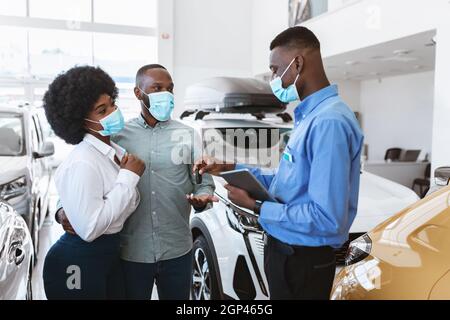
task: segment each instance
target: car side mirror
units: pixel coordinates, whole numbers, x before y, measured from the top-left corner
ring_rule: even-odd
[[[435,175],[435,181],[436,185],[441,186],[445,186],[449,185],[450,179],[450,167],[440,167],[436,169],[435,172],[434,177]]]
[[[51,156],[55,153],[54,144],[51,142],[45,142],[38,152],[33,152],[33,157],[34,159],[38,159]]]

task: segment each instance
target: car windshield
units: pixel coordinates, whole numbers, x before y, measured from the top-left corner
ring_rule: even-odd
[[[262,166],[263,167],[274,168],[278,166],[282,154],[290,136],[291,129],[287,128],[234,128],[207,129],[203,131],[203,141],[205,150],[207,154],[220,159],[224,159],[228,162],[237,162],[245,164]]]
[[[21,115],[6,113],[0,113],[0,156],[18,156],[23,155],[25,150],[24,146],[23,131],[23,123]]]

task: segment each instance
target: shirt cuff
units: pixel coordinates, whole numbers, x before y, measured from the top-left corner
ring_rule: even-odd
[[[127,169],[120,169],[119,173],[117,177],[116,183],[121,183],[130,186],[130,188],[133,188],[137,186],[138,182],[139,182],[140,176],[133,172]]]
[[[283,204],[268,201],[264,201],[261,207],[259,218],[259,220],[264,221],[271,222],[269,223],[279,222],[281,221],[280,212],[282,209]]]

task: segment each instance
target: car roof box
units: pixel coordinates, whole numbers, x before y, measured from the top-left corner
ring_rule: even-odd
[[[184,105],[187,110],[196,111],[202,111],[226,113],[256,113],[260,112],[269,113],[278,113],[282,112],[286,109],[286,105],[278,100],[273,94],[269,84],[260,80],[249,78],[221,77],[216,77],[201,81],[187,87],[185,97]]]

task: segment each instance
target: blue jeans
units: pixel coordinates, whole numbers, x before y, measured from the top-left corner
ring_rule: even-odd
[[[151,299],[153,286],[156,281],[159,300],[189,300],[190,296],[192,265],[192,251],[180,257],[154,263],[139,263],[122,260],[123,269],[124,273],[126,298],[133,300],[147,300]]]
[[[46,295],[49,300],[56,299],[124,299],[124,288],[122,266],[120,260],[119,248],[120,238],[118,234],[104,235],[89,243],[84,241],[78,236],[72,235],[65,233],[50,249],[45,259],[43,272],[44,286]]]

